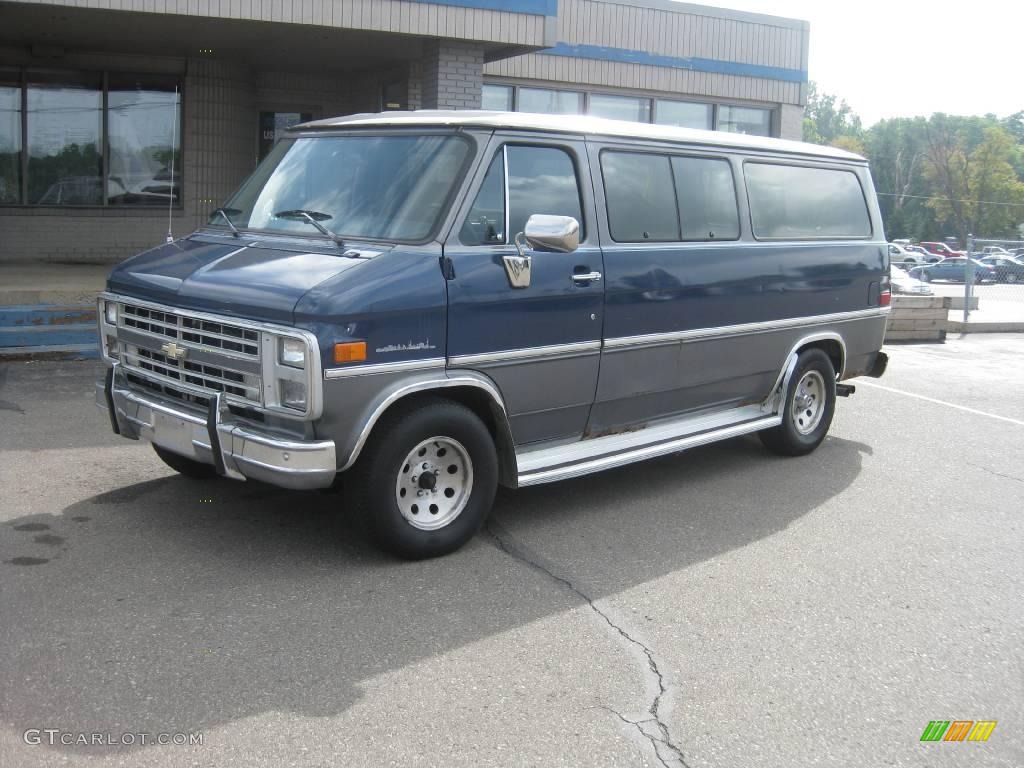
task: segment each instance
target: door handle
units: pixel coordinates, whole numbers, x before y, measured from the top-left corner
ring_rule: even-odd
[[[602,273],[595,271],[584,273],[574,273],[571,277],[572,282],[577,283],[584,283],[597,282],[602,279]]]

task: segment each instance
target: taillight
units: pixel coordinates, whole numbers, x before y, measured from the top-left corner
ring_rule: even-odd
[[[882,277],[880,286],[879,305],[883,307],[891,305],[891,277],[887,274]]]

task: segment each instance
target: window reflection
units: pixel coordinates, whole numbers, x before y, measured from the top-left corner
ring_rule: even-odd
[[[512,86],[485,85],[482,88],[482,98],[481,109],[491,111],[512,111],[513,105],[513,90]]]
[[[21,171],[20,167],[21,137],[21,91],[19,86],[6,85],[0,82],[0,203],[16,203],[20,201],[20,189]]]
[[[709,104],[693,103],[658,99],[656,105],[655,124],[667,125],[708,130],[712,129],[712,106]]]
[[[771,130],[771,110],[746,107],[728,106],[724,105],[719,107],[719,121],[718,130],[762,136],[770,136]]]
[[[519,111],[546,114],[582,114],[583,94],[578,92],[520,87],[519,92]]]
[[[27,102],[28,202],[49,205],[98,205],[102,203],[102,92],[99,77],[57,78],[37,76],[28,83]]]
[[[276,143],[268,156],[225,206],[237,227],[320,236],[302,217],[276,215],[288,211],[306,211],[342,237],[393,240],[423,240],[433,231],[459,179],[471,148],[468,141],[452,136],[356,136],[286,139]],[[221,216],[211,218],[210,225],[225,226]]]
[[[589,105],[589,114],[601,117],[631,121],[650,122],[650,100],[643,98],[597,94],[591,94]]]
[[[167,205],[170,200],[179,201],[181,169],[179,125],[174,116],[180,109],[173,82],[155,78],[116,76],[111,75],[108,96],[108,123],[110,156],[108,182],[108,203],[113,204],[154,204]],[[174,157],[173,182],[171,168],[172,148]]]

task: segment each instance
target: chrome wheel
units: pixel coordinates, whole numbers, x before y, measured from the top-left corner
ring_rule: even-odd
[[[814,431],[820,423],[826,407],[825,384],[821,374],[815,370],[808,370],[801,378],[794,392],[791,413],[794,428],[802,435],[806,435]]]
[[[473,484],[473,465],[468,452],[460,442],[448,437],[433,437],[419,443],[406,457],[399,469],[395,489],[397,505],[402,515],[411,526],[421,530],[435,530],[448,525],[462,513],[471,495]]]

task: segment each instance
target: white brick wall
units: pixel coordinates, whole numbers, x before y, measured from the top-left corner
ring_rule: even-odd
[[[479,109],[481,105],[482,79],[484,58],[482,47],[476,44],[442,40],[425,42],[422,60],[421,105],[422,109]]]

